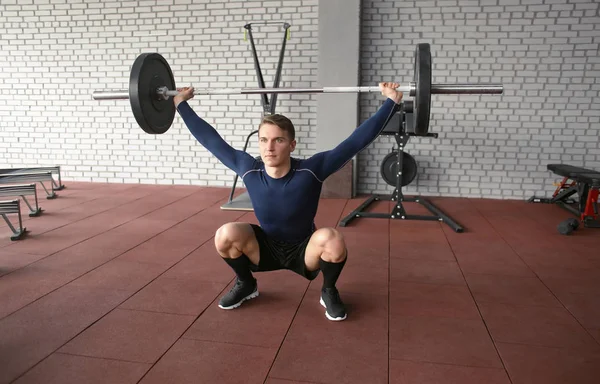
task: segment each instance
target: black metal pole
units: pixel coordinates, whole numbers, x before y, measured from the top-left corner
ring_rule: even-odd
[[[255,69],[257,73],[258,83],[260,88],[266,88],[264,80],[260,66],[254,41],[252,33],[251,24],[246,24],[243,28],[247,29],[252,51],[254,62]],[[261,94],[262,102],[264,110],[267,111],[269,110],[269,102],[267,94]]]
[[[276,74],[274,79],[273,88],[278,88],[280,81],[285,50],[286,46],[288,31],[291,25],[285,22],[284,27],[284,34],[281,48],[279,58]],[[271,95],[270,108],[270,113],[274,115],[276,107],[278,93],[274,93]]]

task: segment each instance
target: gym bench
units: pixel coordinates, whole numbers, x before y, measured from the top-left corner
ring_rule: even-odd
[[[20,206],[20,200],[17,199],[9,201],[0,201],[0,214],[4,219],[7,224],[13,233],[13,235],[9,238],[13,241],[21,239],[27,230],[23,227]],[[9,214],[17,214],[18,216],[19,227],[18,230],[15,228],[7,216]]]
[[[41,207],[39,207],[37,194],[36,183],[31,184],[13,185],[4,186],[0,186],[0,197],[11,196],[20,196],[30,210],[29,215],[31,217],[36,217],[40,215],[42,211]],[[35,204],[35,208],[31,206],[31,205],[25,196],[33,196]]]
[[[39,172],[50,172],[57,175],[57,180],[52,179],[53,190],[61,190],[65,188],[65,187],[62,183],[61,179],[60,166],[46,166],[44,167],[34,167],[14,168],[10,168],[0,169],[0,174],[22,173]]]
[[[600,172],[580,167],[564,164],[548,164],[546,169],[564,178],[550,198],[541,198],[533,196],[527,201],[537,203],[556,204],[578,217],[578,220],[570,219],[561,222],[558,227],[558,231],[562,234],[568,235],[582,223],[587,228],[600,228],[600,222],[598,212],[598,201],[600,186]],[[579,201],[574,201],[569,198],[577,193]]]
[[[47,199],[52,199],[57,196],[54,191],[54,187],[49,191],[44,184],[44,182],[50,182],[52,186],[54,186],[54,180],[51,172],[32,172],[30,173],[8,173],[0,174],[0,184],[20,184],[26,182],[39,182],[42,186],[45,191],[47,195]]]

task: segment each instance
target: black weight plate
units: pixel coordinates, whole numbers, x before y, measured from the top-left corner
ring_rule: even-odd
[[[418,135],[424,135],[428,134],[430,116],[431,94],[432,66],[432,62],[430,50],[430,45],[426,43],[422,43],[417,45],[415,53],[415,76],[414,80],[415,84],[414,110],[415,132]]]
[[[129,94],[132,111],[137,122],[146,133],[153,134],[164,134],[170,127],[174,119],[176,110],[173,101],[171,97],[165,100],[158,97],[156,91],[158,87],[165,86],[171,90],[176,89],[173,75],[169,65],[162,55],[155,53],[144,53],[137,57],[132,67],[130,76],[129,89]]]
[[[397,179],[397,165],[398,151],[391,151],[384,159],[381,165],[380,170],[382,176],[385,182],[390,185],[395,187]],[[417,174],[418,168],[416,160],[409,154],[403,151],[402,182],[402,186],[409,185],[415,178]]]

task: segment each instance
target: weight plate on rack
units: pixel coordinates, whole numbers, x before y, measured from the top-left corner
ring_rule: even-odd
[[[380,168],[381,174],[385,182],[390,185],[396,187],[398,164],[397,166],[398,156],[398,151],[393,151],[384,158]],[[417,161],[409,154],[403,151],[402,180],[402,186],[408,185],[415,179],[418,169]]]

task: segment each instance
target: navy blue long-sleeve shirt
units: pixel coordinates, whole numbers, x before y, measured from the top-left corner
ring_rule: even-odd
[[[314,220],[317,210],[323,181],[342,167],[376,138],[383,129],[387,119],[395,110],[395,102],[388,98],[374,115],[360,125],[352,134],[333,149],[318,153],[307,159],[291,158],[291,169],[286,176],[279,178],[272,178],[267,173],[263,162],[257,160],[246,152],[235,149],[225,142],[214,128],[194,112],[187,102],[183,102],[178,105],[177,110],[194,137],[226,166],[235,172],[243,179],[253,206],[255,214],[263,230],[269,235],[280,241],[291,242],[301,241],[311,235],[314,229]]]

